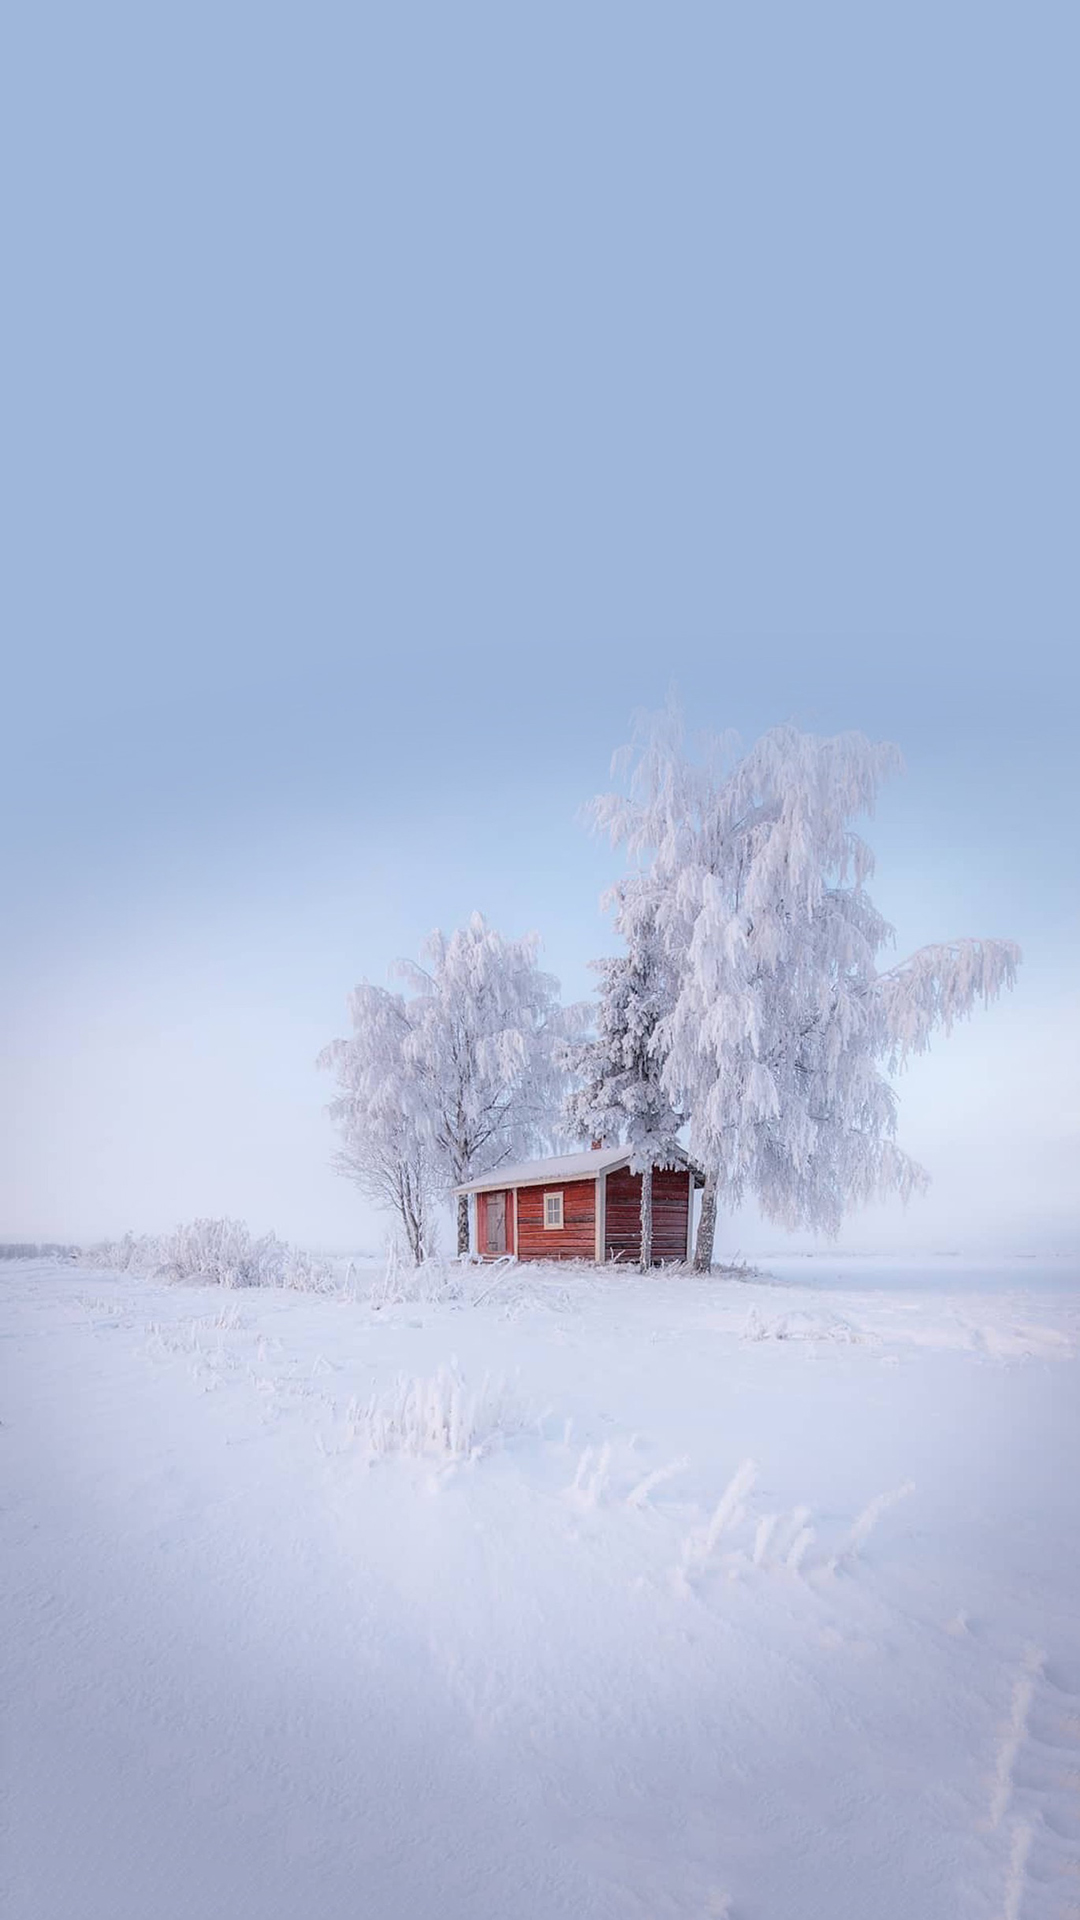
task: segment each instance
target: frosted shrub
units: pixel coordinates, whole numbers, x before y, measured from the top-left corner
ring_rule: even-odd
[[[503,1436],[521,1430],[522,1418],[502,1382],[493,1383],[486,1375],[476,1389],[469,1389],[455,1363],[427,1378],[399,1376],[391,1386],[373,1395],[365,1407],[352,1409],[352,1433],[370,1456],[401,1455],[447,1459],[475,1459],[491,1449]]]
[[[393,1243],[388,1250],[383,1270],[373,1278],[368,1301],[373,1308],[380,1309],[405,1304],[434,1304],[460,1302],[465,1295],[461,1270],[438,1257],[430,1258],[417,1265],[402,1259]]]
[[[80,1256],[89,1266],[177,1281],[194,1281],[231,1288],[284,1287],[310,1292],[332,1292],[336,1285],[330,1267],[303,1251],[294,1249],[271,1233],[254,1239],[244,1223],[227,1219],[197,1219],[162,1237],[125,1235],[121,1242],[100,1244]]]
[[[271,1233],[254,1241],[243,1223],[225,1219],[200,1219],[178,1228],[162,1242],[162,1257],[157,1271],[161,1277],[176,1280],[198,1279],[232,1288],[278,1284],[287,1248]]]
[[[330,1265],[302,1249],[296,1249],[286,1246],[277,1284],[291,1290],[320,1294],[338,1293],[339,1284]]]
[[[161,1242],[150,1236],[136,1236],[128,1232],[117,1242],[106,1241],[80,1251],[78,1256],[80,1263],[94,1268],[148,1275],[155,1270],[161,1258]]]
[[[210,1220],[202,1219],[181,1227],[164,1241],[158,1273],[163,1277],[178,1280],[196,1279],[230,1288],[265,1286],[295,1288],[302,1291],[328,1291],[334,1287],[331,1269],[305,1252],[293,1249],[270,1232],[254,1240],[243,1223],[226,1219]]]

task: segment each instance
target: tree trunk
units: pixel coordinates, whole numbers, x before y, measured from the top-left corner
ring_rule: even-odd
[[[397,1181],[397,1208],[403,1227],[413,1264],[418,1267],[422,1264],[425,1252],[422,1202],[414,1194],[407,1172],[399,1170]]]
[[[469,1204],[467,1195],[462,1194],[457,1197],[457,1255],[469,1254]]]
[[[695,1272],[709,1272],[712,1264],[717,1208],[718,1176],[711,1170],[706,1175],[701,1208],[695,1243],[693,1265]]]
[[[643,1274],[651,1271],[652,1263],[653,1233],[653,1168],[650,1163],[642,1172],[640,1220],[640,1248],[639,1269]]]
[[[407,1211],[405,1223],[409,1247],[414,1266],[418,1267],[423,1263],[424,1255],[422,1220],[418,1219],[414,1209],[410,1206]]]

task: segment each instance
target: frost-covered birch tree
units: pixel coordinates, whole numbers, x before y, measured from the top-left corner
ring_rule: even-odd
[[[414,1076],[417,1103],[444,1191],[549,1146],[557,1130],[566,1082],[562,1059],[564,1043],[580,1030],[580,1010],[559,1006],[559,982],[538,967],[539,936],[507,940],[478,913],[448,938],[437,930],[425,941],[421,964],[399,961],[397,970],[414,993],[409,1003],[410,1031],[404,1054]],[[468,1251],[468,1207],[463,1196],[457,1202],[457,1244],[459,1253]]]
[[[654,1166],[673,1164],[682,1114],[674,1107],[664,1084],[663,1024],[672,1007],[670,968],[648,899],[619,890],[616,929],[626,942],[625,954],[592,963],[601,980],[595,1037],[567,1050],[567,1065],[578,1082],[565,1103],[568,1128],[584,1139],[598,1137],[606,1144],[627,1144],[632,1150],[631,1169],[642,1174],[639,1267],[645,1273],[652,1267]]]
[[[394,1214],[412,1259],[418,1266],[430,1251],[437,1177],[431,1146],[410,1090],[411,1071],[406,1062],[405,1047],[410,1031],[408,1006],[403,996],[363,983],[348,996],[353,1032],[350,1038],[335,1039],[319,1056],[318,1065],[335,1073],[339,1091],[328,1110],[343,1143],[333,1159],[335,1170],[351,1180],[373,1204]]]
[[[616,759],[625,787],[594,802],[594,818],[637,862],[625,890],[648,904],[673,972],[673,999],[661,1027],[664,1085],[674,1105],[689,1114],[691,1147],[707,1173],[695,1258],[699,1268],[710,1265],[717,1207],[754,1196],[767,1217],[783,1225],[836,1232],[848,1209],[892,1192],[907,1196],[929,1178],[896,1144],[897,1098],[889,1078],[942,1031],[1013,984],[1020,955],[1012,941],[966,938],[924,948],[896,966],[880,969],[877,958],[895,936],[867,893],[874,857],[852,822],[872,811],[880,784],[902,766],[898,750],[853,732],[825,739],[785,726],[771,730],[745,753],[731,736],[706,742],[700,759],[687,756],[680,715],[672,708],[641,725],[634,745]]]
[[[336,1164],[382,1203],[392,1205],[404,1221],[417,1209],[426,1221],[433,1192],[447,1198],[456,1185],[545,1147],[558,1127],[566,1082],[562,1048],[582,1031],[581,1009],[560,1007],[558,981],[538,968],[538,937],[507,940],[477,914],[449,937],[436,930],[425,942],[420,963],[398,961],[395,971],[409,990],[402,995],[363,985],[350,998],[354,1035],[327,1048],[319,1061],[337,1071],[341,1095],[331,1110],[344,1139]],[[463,1196],[456,1205],[458,1252],[468,1249],[468,1207]]]

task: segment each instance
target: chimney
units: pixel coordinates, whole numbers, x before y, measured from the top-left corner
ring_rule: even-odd
[[[604,1144],[602,1139],[594,1137],[591,1141],[591,1150],[595,1151],[602,1150]]]

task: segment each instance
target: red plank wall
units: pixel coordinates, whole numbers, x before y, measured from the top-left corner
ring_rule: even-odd
[[[686,1260],[690,1175],[678,1169],[655,1169],[653,1178],[653,1260]],[[606,1257],[628,1262],[637,1258],[640,1248],[641,1176],[623,1168],[608,1174],[606,1186]]]
[[[595,1260],[595,1179],[590,1179],[543,1187],[523,1187],[518,1190],[518,1254],[521,1259],[556,1259]],[[544,1229],[544,1195],[548,1192],[563,1192],[563,1229]]]

